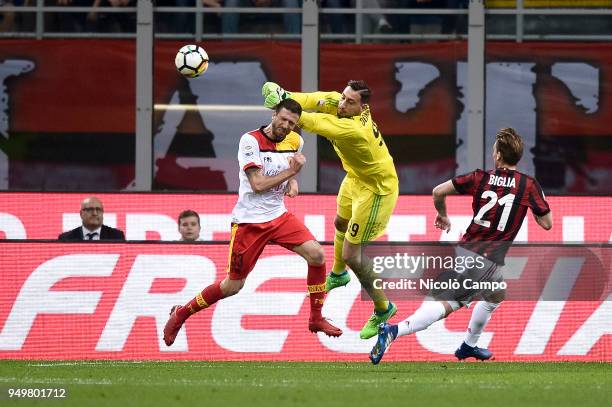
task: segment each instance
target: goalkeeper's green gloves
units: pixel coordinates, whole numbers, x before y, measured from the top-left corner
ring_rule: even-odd
[[[264,98],[264,106],[271,109],[275,108],[277,104],[286,99],[291,97],[291,93],[285,90],[277,84],[273,82],[266,82],[262,88],[262,95]]]

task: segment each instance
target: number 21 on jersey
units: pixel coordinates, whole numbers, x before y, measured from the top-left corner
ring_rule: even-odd
[[[505,231],[506,226],[515,197],[515,194],[508,194],[498,199],[497,195],[494,191],[488,190],[489,191],[484,191],[481,197],[483,199],[490,199],[485,205],[481,207],[479,211],[472,221],[478,225],[489,228],[491,225],[490,221],[482,219],[488,211],[492,209],[497,204],[504,207],[496,230]]]

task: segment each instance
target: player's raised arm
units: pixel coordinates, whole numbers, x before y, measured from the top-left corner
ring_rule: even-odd
[[[342,139],[353,135],[360,130],[358,127],[358,123],[350,118],[341,118],[329,114],[321,113],[303,112],[298,122],[298,126],[306,131],[320,135],[330,140]]]
[[[266,176],[263,172],[262,168],[254,167],[247,168],[245,171],[253,192],[258,193],[263,193],[283,183],[298,174],[304,164],[305,164],[306,160],[305,156],[301,153],[297,152],[294,156],[289,158],[289,168],[273,176]]]
[[[448,218],[446,204],[445,200],[447,195],[457,194],[457,190],[456,190],[452,180],[449,180],[441,184],[440,184],[433,189],[432,194],[435,207],[438,213],[435,222],[435,226],[441,230],[450,231],[451,225],[450,219]]]
[[[460,194],[471,194],[475,191],[476,183],[476,171],[458,176],[435,187],[432,192],[435,207],[438,213],[435,222],[435,226],[441,230],[450,231],[451,225],[450,220],[447,215],[446,204],[445,200],[447,195]]]
[[[552,221],[552,215],[549,211],[546,215],[542,216],[538,216],[534,214],[534,218],[535,218],[537,224],[541,227],[546,230],[550,230],[552,227],[553,222]]]
[[[533,180],[533,182],[530,186],[529,197],[529,205],[536,221],[539,226],[546,230],[550,230],[552,227],[552,217],[549,205],[545,198],[542,188],[536,180]]]
[[[297,101],[306,110],[316,110],[317,112],[337,115],[338,111],[338,104],[342,95],[337,92],[323,92],[319,91],[319,92],[304,93],[296,92],[291,93],[291,98]]]
[[[264,99],[264,106],[268,108],[273,108],[281,101],[289,98],[295,100],[306,110],[317,110],[315,111],[331,114],[337,114],[338,103],[341,97],[340,93],[336,92],[312,92],[308,93],[294,92],[287,91],[277,84],[273,82],[266,82],[262,88],[262,95]]]

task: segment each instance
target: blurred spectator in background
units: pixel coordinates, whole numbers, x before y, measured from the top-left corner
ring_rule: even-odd
[[[15,23],[15,11],[6,11],[2,9],[5,7],[11,7],[16,5],[14,1],[10,0],[0,0],[0,31],[7,32],[17,31],[17,26]]]
[[[446,34],[459,33],[467,33],[467,15],[446,15],[442,17],[442,33]],[[467,0],[447,0],[446,8],[455,9],[467,9],[469,4]]]
[[[441,29],[441,17],[433,15],[393,15],[392,20],[393,26],[401,27],[401,33],[416,34],[427,34],[440,33]],[[388,7],[395,8],[401,8],[414,9],[418,10],[432,8],[440,8],[445,7],[446,0],[386,0]]]
[[[156,13],[156,32],[182,33],[195,33],[195,24],[196,12],[177,12],[175,13]],[[204,13],[203,20],[204,20],[203,29],[204,33],[218,33],[220,25],[220,13]],[[158,0],[155,6],[162,7],[196,7],[196,0]],[[216,8],[223,7],[223,0],[200,0],[203,7],[209,7]]]
[[[121,13],[117,12],[105,13],[94,9],[87,17],[89,21],[94,23],[98,31],[105,32],[136,32],[136,12],[130,12]],[[136,0],[93,0],[93,8],[104,7],[136,7]]]
[[[186,210],[181,212],[178,218],[178,230],[181,236],[181,241],[188,242],[201,241],[204,240],[200,238],[200,233],[201,229],[200,220],[198,213],[192,210]]]
[[[224,0],[225,7],[273,7],[296,8],[301,8],[301,0]],[[233,34],[239,32],[238,28],[240,18],[248,15],[248,13],[223,13],[221,18],[222,22],[222,32],[225,34]],[[301,13],[284,13],[282,16],[284,29],[284,33],[293,34],[297,34],[301,33]],[[258,18],[266,15],[257,14]],[[251,32],[249,29],[242,32]]]
[[[95,26],[94,22],[91,18],[91,13],[83,12],[69,12],[55,13],[46,13],[45,18],[45,26],[49,31],[62,32],[74,32],[95,31]],[[52,7],[92,7],[94,3],[94,0],[45,0],[45,6]]]
[[[15,18],[15,12],[1,10],[5,7],[11,7],[16,5],[14,0],[0,0],[0,32],[12,32],[17,31],[16,27]]]
[[[28,6],[28,0],[0,0],[0,32],[15,32],[19,31],[20,21],[25,17],[23,13],[16,13],[12,11],[5,11],[1,8],[7,7]]]
[[[104,210],[102,202],[96,197],[88,197],[82,201],[81,205],[80,214],[82,225],[70,231],[60,234],[58,238],[61,241],[102,240],[118,240],[125,241],[124,231],[103,225],[103,216]]]
[[[433,34],[461,32],[466,32],[465,25],[465,16],[449,15],[395,15],[392,19],[393,26],[402,27],[404,33],[419,34]],[[426,9],[467,8],[467,0],[386,0],[387,7],[396,8],[406,8],[420,10]]]
[[[377,14],[363,14],[364,33],[389,33],[392,31],[392,27],[384,14],[375,13]],[[345,15],[339,14],[330,14],[329,17],[330,28],[333,33],[340,33],[344,32],[344,24],[342,23]],[[323,7],[336,8],[350,7],[355,8],[355,0],[351,0],[348,4],[345,0],[325,0]],[[363,0],[362,4],[363,8],[367,8],[378,9],[383,8],[381,4],[378,0]]]
[[[348,29],[346,20],[347,16],[346,14],[323,14],[324,19],[329,27],[329,31],[336,34],[346,33]],[[321,0],[320,6],[323,8],[345,8],[349,7],[348,0]],[[352,18],[352,15],[348,16]]]

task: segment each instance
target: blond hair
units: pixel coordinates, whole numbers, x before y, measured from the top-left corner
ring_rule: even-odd
[[[501,128],[496,135],[496,151],[500,153],[503,162],[510,165],[516,165],[521,159],[523,152],[523,142],[521,136],[512,128]]]

